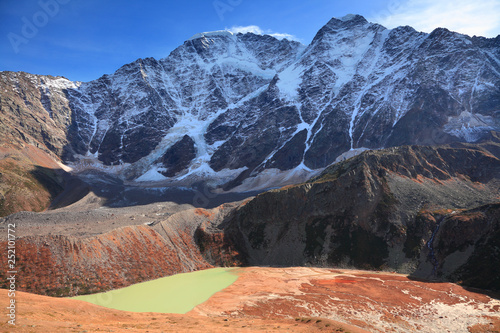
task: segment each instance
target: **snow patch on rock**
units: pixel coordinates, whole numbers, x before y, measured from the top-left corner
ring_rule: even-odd
[[[152,167],[152,168],[142,175],[135,180],[137,182],[149,182],[153,181],[153,182],[166,180],[167,178],[158,172],[158,168],[156,167]]]
[[[487,131],[500,129],[500,122],[496,119],[490,116],[486,116],[479,114],[474,114],[464,110],[461,114],[455,117],[449,117],[448,122],[444,127],[444,131],[447,133],[469,142],[475,142],[479,140],[483,134]]]
[[[233,33],[227,30],[217,30],[219,31],[215,31],[198,33],[192,36],[189,40],[192,40],[205,37],[212,37],[216,36],[231,37],[234,35]]]
[[[369,150],[371,149],[367,148],[361,147],[362,148],[357,148],[351,149],[345,152],[338,156],[334,162],[335,163],[337,163],[345,160],[358,155],[365,151]]]

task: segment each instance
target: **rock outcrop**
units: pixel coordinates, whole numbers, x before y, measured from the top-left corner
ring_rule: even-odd
[[[500,160],[488,152],[478,149],[466,148],[406,146],[377,151],[370,151],[327,168],[320,176],[306,183],[264,193],[237,209],[225,223],[225,230],[251,265],[267,265],[290,266],[303,265],[343,267],[381,270],[393,270],[429,279],[461,280],[465,284],[499,290],[500,286],[494,267],[499,267],[498,242],[497,235],[499,231],[498,216]],[[480,266],[485,273],[481,277],[476,274]]]
[[[445,214],[449,212],[423,212],[417,221],[422,225],[434,226],[433,235],[421,253],[422,258],[426,257],[431,259],[421,263],[413,275],[417,277],[426,277],[432,271],[434,275],[449,281],[458,282],[466,286],[471,286],[482,289],[500,291],[500,203],[481,206],[473,209]],[[408,243],[414,242],[419,235],[417,232]]]

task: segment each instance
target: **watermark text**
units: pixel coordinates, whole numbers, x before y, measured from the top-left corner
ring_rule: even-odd
[[[9,300],[9,305],[7,308],[8,323],[11,325],[16,325],[16,273],[17,275],[16,266],[16,247],[15,224],[8,224],[7,235],[8,242],[7,247],[7,266],[8,270],[6,279],[7,279],[8,294]]]
[[[212,4],[220,20],[222,21],[224,20],[224,16],[227,12],[231,12],[232,11],[244,1],[242,0],[214,0]]]
[[[68,4],[70,0],[39,0],[38,4],[41,9],[29,17],[23,16],[21,19],[22,25],[19,33],[11,32],[7,33],[7,37],[13,49],[16,54],[20,52],[20,47],[22,44],[26,44],[38,34],[39,30],[47,25],[51,18],[55,17],[60,12],[60,5]]]

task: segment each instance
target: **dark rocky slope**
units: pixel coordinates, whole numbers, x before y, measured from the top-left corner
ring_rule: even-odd
[[[500,267],[498,240],[499,225],[498,212],[499,193],[500,160],[489,152],[475,148],[428,147],[408,146],[377,151],[370,151],[328,168],[318,177],[307,183],[264,193],[237,209],[224,225],[225,230],[246,257],[248,265],[312,265],[394,270],[425,278],[438,278],[460,280],[470,285],[500,289],[494,267]],[[483,276],[477,276],[478,258],[489,265],[482,266]],[[499,144],[491,143],[495,148]]]
[[[66,183],[65,178],[65,172],[59,168],[59,165],[46,152],[31,145],[25,145],[17,148],[0,147],[0,217],[15,213],[22,210],[31,211],[42,211],[48,208],[57,195],[61,193]]]
[[[417,277],[424,276],[432,269],[438,277],[465,285],[483,289],[500,291],[500,203],[481,206],[473,209],[449,214],[445,212],[424,213],[419,216],[418,222],[422,225],[439,225],[439,229],[436,231],[432,245],[434,252],[433,254],[428,246],[422,249],[421,256],[435,258],[422,264],[412,275]],[[407,243],[411,244],[420,236],[418,230]]]

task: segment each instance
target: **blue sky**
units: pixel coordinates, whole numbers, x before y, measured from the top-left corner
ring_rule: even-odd
[[[471,35],[493,37],[500,34],[500,0],[369,0],[358,1],[348,0],[289,0],[285,1],[259,0],[166,0],[162,1],[72,0],[0,0],[0,70],[24,71],[37,74],[62,75],[72,80],[89,81],[97,78],[139,58],[152,57],[159,59],[165,57],[179,45],[196,33],[223,29],[246,30],[272,34],[287,34],[305,44],[309,43],[317,31],[333,17],[340,17],[350,13],[363,15],[370,21],[379,23],[389,28],[401,25],[410,25],[421,31],[429,32],[440,26]]]

